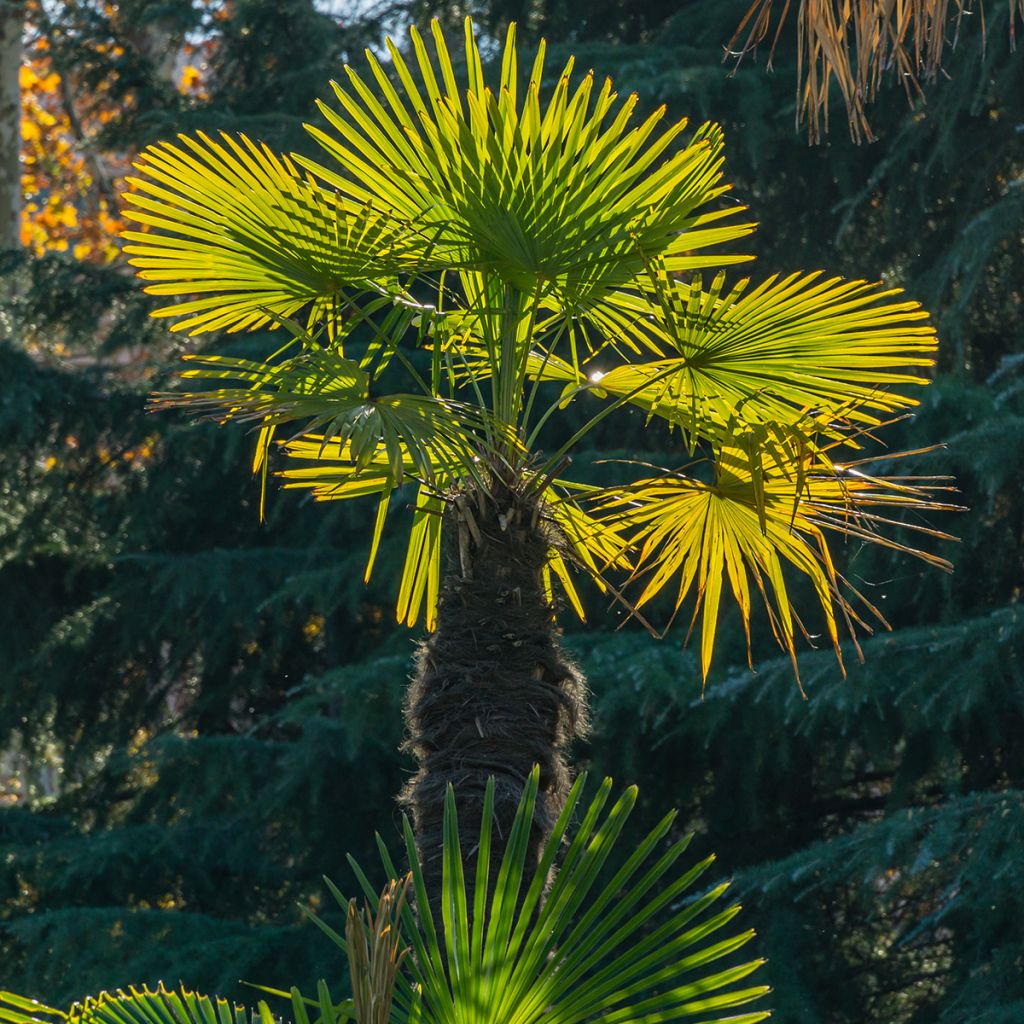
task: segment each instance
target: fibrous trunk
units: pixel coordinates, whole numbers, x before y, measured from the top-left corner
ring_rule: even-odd
[[[586,686],[576,666],[561,650],[553,609],[543,587],[542,572],[551,544],[556,542],[537,502],[514,488],[494,486],[486,494],[468,491],[450,498],[444,529],[451,551],[442,580],[436,629],[420,646],[406,704],[407,748],[416,758],[420,768],[400,798],[410,812],[436,921],[440,921],[437,905],[441,889],[443,800],[449,782],[454,787],[465,856],[476,842],[488,776],[495,779],[495,828],[492,833],[491,878],[492,885],[525,782],[535,763],[540,767],[539,795],[527,863],[528,877],[561,810],[571,781],[565,755],[572,740],[586,731]]]

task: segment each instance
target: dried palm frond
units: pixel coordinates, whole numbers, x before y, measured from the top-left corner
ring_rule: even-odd
[[[352,898],[348,904],[345,937],[352,989],[355,1024],[388,1024],[399,970],[408,950],[403,944],[398,924],[405,906],[411,875],[401,883],[392,880],[381,893],[375,914],[367,907],[360,911],[358,901]]]
[[[798,59],[797,122],[806,121],[811,142],[818,142],[829,129],[829,88],[834,78],[844,98],[851,135],[856,142],[875,140],[865,110],[873,102],[887,72],[899,77],[909,98],[921,94],[921,83],[933,80],[941,70],[946,42],[955,47],[963,17],[975,13],[971,0],[800,0],[797,12]],[[775,0],[754,0],[727,46],[727,55],[741,59],[768,38]],[[768,56],[770,67],[782,30],[794,3],[784,0]],[[1016,17],[1024,17],[1024,0],[1009,0],[1011,51],[1016,45]],[[982,29],[985,33],[984,5],[979,1]]]

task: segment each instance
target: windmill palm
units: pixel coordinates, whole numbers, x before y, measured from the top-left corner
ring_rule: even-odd
[[[405,791],[431,892],[440,892],[444,794],[450,782],[469,821],[480,815],[487,777],[494,774],[498,844],[508,831],[532,764],[541,768],[532,856],[536,859],[568,791],[567,747],[586,725],[585,682],[559,645],[555,589],[582,618],[577,581],[584,577],[643,621],[656,596],[677,610],[692,598],[704,677],[710,668],[723,590],[731,591],[747,625],[758,593],[778,643],[794,658],[801,620],[791,605],[788,574],[809,577],[830,639],[841,659],[840,626],[851,634],[876,612],[840,575],[829,552],[829,534],[883,543],[945,567],[943,560],[881,534],[902,512],[936,506],[928,480],[872,475],[863,460],[875,430],[914,406],[937,342],[923,310],[891,288],[812,273],[730,280],[722,269],[749,259],[733,247],[754,229],[740,206],[723,203],[723,138],[714,124],[686,136],[686,121],[668,123],[663,107],[637,120],[637,100],[566,65],[543,103],[544,45],[524,79],[510,28],[495,89],[487,85],[472,27],[466,23],[464,87],[436,23],[432,47],[413,29],[408,57],[390,42],[391,74],[371,55],[368,78],[349,68],[311,134],[323,149],[322,161],[277,154],[244,136],[195,134],[149,147],[140,157],[128,216],[145,229],[128,233],[128,252],[150,292],[172,300],[157,312],[188,333],[282,328],[286,347],[266,361],[197,354],[183,376],[216,386],[155,396],[154,405],[258,427],[254,466],[264,477],[275,446],[285,456],[284,487],[309,489],[319,501],[366,498],[378,501],[367,579],[400,488],[415,487],[406,559],[397,597],[398,620],[427,626],[408,697],[409,745],[420,767]],[[598,422],[638,406],[680,452],[672,465],[633,467],[607,487],[573,480],[570,456]],[[551,445],[549,430],[569,403],[586,403],[591,418],[564,443]]]

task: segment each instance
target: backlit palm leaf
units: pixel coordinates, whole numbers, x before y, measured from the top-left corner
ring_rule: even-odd
[[[357,465],[350,442],[333,437],[308,436],[285,442],[283,447],[288,457],[311,464],[302,468],[290,468],[280,472],[286,487],[310,489],[318,502],[379,495],[378,511],[365,578],[369,580],[379,548],[392,493],[401,482],[403,473],[420,481],[399,589],[396,611],[399,622],[413,626],[423,617],[428,628],[434,628],[440,577],[442,519],[445,505],[444,492],[457,478],[471,476],[460,453],[446,447],[439,437],[431,438],[427,453],[431,463],[426,473],[403,447],[397,476],[389,452],[381,444],[365,465]]]
[[[675,812],[668,813],[640,843],[620,852],[615,848],[638,794],[633,786],[610,807],[611,779],[606,779],[589,805],[581,803],[585,775],[576,780],[537,866],[525,862],[540,777],[535,769],[528,780],[500,862],[491,857],[495,786],[487,784],[480,832],[460,830],[451,787],[445,804],[441,920],[433,917],[409,822],[405,820],[406,854],[411,865],[420,916],[403,911],[403,934],[415,954],[408,961],[411,978],[400,977],[394,1002],[403,1014],[415,1009],[424,1024],[648,1024],[700,1015],[705,1024],[754,1024],[770,1015],[765,1010],[729,1013],[764,996],[768,986],[741,984],[763,961],[736,964],[730,957],[755,934],[750,930],[724,938],[711,937],[736,917],[738,905],[718,910],[727,882],[702,893],[691,891],[715,858],[709,857],[684,871],[677,866],[690,837],[661,845],[672,828]],[[392,878],[398,878],[395,861],[381,842],[383,865]],[[464,854],[471,846],[475,855],[471,879],[464,874]],[[377,891],[355,864],[366,896],[374,900]],[[570,840],[569,826],[578,808],[580,822]]]
[[[191,332],[254,329],[272,322],[270,314],[289,316],[308,306],[308,322],[319,321],[339,304],[342,291],[379,291],[390,286],[396,274],[422,246],[378,212],[343,200],[302,176],[288,157],[281,157],[244,136],[221,135],[220,142],[200,132],[195,138],[179,136],[180,144],[160,143],[143,150],[135,165],[143,176],[129,179],[135,190],[125,194],[126,216],[149,230],[124,232],[131,244],[124,248],[151,294],[170,296],[198,294],[202,297],[165,306],[154,315],[184,317],[171,329]]]
[[[127,991],[105,992],[73,1004],[68,1011],[56,1010],[5,992],[0,992],[0,1021],[4,1024],[278,1024],[265,1002],[254,1012],[222,998],[204,996],[184,988],[172,990],[161,984],[155,989],[130,987]],[[350,1018],[350,1002],[337,1005],[327,1003],[319,1018],[320,1024],[345,1024]],[[295,1003],[302,1009],[296,1016],[296,1024],[311,1024],[297,991],[293,990]]]
[[[383,454],[394,486],[400,485],[408,466],[422,479],[431,479],[438,465],[458,463],[470,471],[484,442],[485,422],[478,409],[429,395],[399,394],[370,397],[369,375],[354,362],[339,355],[336,350],[315,348],[285,361],[269,363],[211,355],[190,357],[199,367],[182,373],[183,378],[211,380],[229,379],[249,385],[198,392],[174,392],[155,395],[150,404],[155,408],[184,408],[200,418],[258,424],[269,429],[288,423],[301,423],[305,432],[324,428],[324,436],[343,448],[356,470],[367,470]]]
[[[130,987],[127,991],[106,992],[74,1003],[68,1011],[57,1010],[6,992],[0,992],[0,1023],[5,1024],[280,1024],[280,1019],[273,1014],[265,1002],[259,1002],[256,1012],[222,998],[201,995],[186,988],[168,989],[161,982],[156,989]],[[304,999],[295,987],[288,992],[257,986],[253,987],[290,1000],[294,1024],[346,1024],[355,1018],[352,1000],[333,1001],[323,981],[318,984],[317,999]]]
[[[438,438],[429,451],[434,464],[427,475],[404,450],[400,474],[396,474],[382,445],[364,466],[356,466],[350,442],[320,435],[307,435],[281,443],[287,457],[309,465],[279,471],[286,489],[309,489],[317,501],[341,500],[377,495],[380,501],[365,578],[369,580],[381,540],[392,493],[406,475],[420,481],[397,606],[398,620],[414,626],[422,613],[429,629],[434,625],[440,577],[441,539],[445,488],[470,475],[458,453],[447,449]],[[554,525],[559,544],[551,548],[544,574],[550,598],[552,574],[557,577],[578,617],[585,619],[583,606],[570,573],[570,565],[588,575],[603,592],[608,586],[605,574],[609,569],[629,570],[628,545],[614,524],[593,518],[565,491],[561,494],[549,493],[542,506],[544,517]]]
[[[684,147],[673,147],[687,125],[683,120],[663,129],[664,107],[633,128],[629,126],[638,97],[620,102],[609,81],[596,89],[592,72],[572,86],[573,60],[566,65],[545,108],[540,101],[545,48],[542,42],[528,81],[519,83],[514,26],[508,32],[498,90],[485,85],[477,43],[467,20],[464,50],[470,85],[464,93],[458,88],[446,43],[436,21],[432,24],[435,60],[415,28],[409,30],[421,86],[400,51],[388,41],[391,59],[402,88],[396,88],[374,56],[368,55],[373,83],[346,66],[347,83],[333,85],[341,112],[320,104],[331,130],[308,129],[338,164],[337,170],[297,156],[298,162],[350,200],[384,210],[390,219],[415,225],[458,268],[497,273],[528,291],[541,282],[570,307],[613,283],[625,283],[643,268],[642,253],[663,257],[670,270],[735,262],[739,257],[718,255],[696,258],[692,252],[747,235],[752,225],[719,224],[724,212],[704,209],[727,189],[721,182],[722,140],[718,127],[706,126]]]
[[[581,620],[585,621],[584,609],[566,562],[566,555],[572,565],[587,575],[603,593],[610,587],[606,574],[610,569],[627,570],[631,568],[627,542],[614,523],[595,518],[589,514],[568,494],[550,491],[544,504],[544,511],[556,528],[557,534],[564,546],[564,552],[556,546],[550,550],[548,563],[544,570],[545,584],[550,600],[553,596],[551,582],[552,575],[558,578],[574,611]],[[558,481],[559,489],[566,486],[564,481]]]
[[[825,277],[820,273],[771,278],[753,287],[744,279],[728,290],[721,275],[703,292],[699,276],[686,285],[671,281],[661,270],[658,290],[646,316],[637,316],[629,335],[650,351],[660,351],[663,357],[612,367],[597,379],[601,389],[682,427],[689,434],[721,442],[753,426],[797,427],[805,437],[845,422],[861,427],[878,425],[884,416],[916,405],[918,400],[897,390],[929,383],[919,368],[931,366],[937,343],[933,327],[922,322],[928,316],[915,301],[891,301],[900,292],[864,282]]]
[[[809,451],[799,473],[765,462],[759,496],[750,475],[747,454],[733,449],[719,453],[714,485],[676,474],[644,479],[631,485],[610,489],[596,500],[599,510],[620,530],[629,534],[635,551],[635,579],[644,581],[635,605],[639,609],[665,590],[672,593],[676,612],[693,592],[695,600],[691,630],[702,610],[701,663],[705,680],[710,669],[723,589],[727,583],[740,609],[748,641],[753,589],[761,594],[776,640],[796,663],[795,634],[798,628],[808,636],[792,606],[784,570],[787,566],[810,579],[824,615],[828,636],[842,664],[838,620],[843,620],[856,644],[855,623],[870,631],[846,592],[887,628],[882,615],[835,570],[825,531],[888,545],[946,570],[952,567],[942,558],[877,535],[877,526],[900,526],[944,539],[952,539],[938,531],[893,520],[893,512],[949,507],[936,503],[929,492],[946,488],[942,483],[866,475],[856,463],[848,465],[823,464]]]

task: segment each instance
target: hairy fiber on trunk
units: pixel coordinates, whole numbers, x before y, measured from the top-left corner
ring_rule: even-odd
[[[534,764],[540,765],[539,791],[527,867],[535,865],[563,805],[571,780],[565,757],[569,744],[587,728],[586,685],[578,669],[561,649],[554,611],[543,589],[542,570],[554,539],[539,504],[509,488],[492,488],[492,495],[462,494],[451,498],[444,523],[450,554],[441,586],[436,630],[420,644],[406,702],[407,750],[415,755],[420,768],[399,798],[411,815],[435,918],[441,886],[443,800],[449,782],[455,789],[465,856],[471,863],[488,776],[495,777],[495,829],[492,837],[491,878],[492,885],[524,784]],[[472,867],[467,873],[467,889],[473,888]]]

